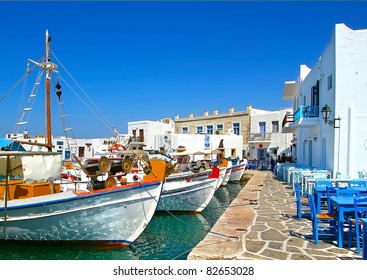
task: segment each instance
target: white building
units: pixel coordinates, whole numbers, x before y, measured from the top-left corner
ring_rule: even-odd
[[[174,132],[174,123],[170,118],[166,118],[160,121],[151,121],[147,120],[143,121],[128,122],[128,135],[132,135],[133,142],[136,142],[145,147],[145,149],[156,149],[164,144],[162,143],[156,143],[155,135],[162,135],[160,134],[168,135]]]
[[[180,146],[184,146],[187,150],[198,151],[205,151],[209,152],[216,149],[222,141],[224,150],[224,156],[233,158],[238,156],[242,160],[242,155],[243,137],[230,132],[219,135],[213,134],[177,134],[173,132],[175,131],[174,122],[170,119],[164,119],[161,121],[150,121],[128,122],[128,134],[133,135],[132,142],[144,147],[144,149],[151,150],[158,150],[166,153],[170,153],[176,150]]]
[[[278,155],[282,155],[283,153],[287,156],[292,156],[291,145],[291,141],[293,138],[293,133],[283,133],[281,128],[282,122],[286,114],[293,114],[293,108],[287,108],[276,111],[270,111],[255,109],[251,108],[250,115],[250,125],[249,146],[247,156],[249,160],[255,159],[259,161],[270,161],[271,157],[277,159]]]
[[[297,81],[286,82],[283,94],[283,99],[293,99],[294,105],[294,115],[288,115],[284,120],[283,132],[291,132],[295,133],[294,143],[296,147],[295,155],[298,164],[318,168],[331,170],[335,177],[338,172],[343,176],[357,177],[360,170],[367,169],[367,98],[366,94],[367,90],[367,29],[361,30],[353,30],[342,24],[337,24],[330,42],[312,69],[304,65],[300,66],[300,72]],[[325,121],[322,115],[322,109],[326,105],[330,106],[331,112],[329,120]]]
[[[104,154],[108,154],[108,148],[117,142],[117,137],[97,138],[82,138],[72,139],[61,136],[52,137],[52,144],[53,146],[52,151],[62,153],[62,160],[71,160],[71,154],[75,154],[79,157],[97,157]],[[22,141],[22,145],[26,151],[47,151],[47,147],[43,146],[25,144],[28,142],[38,143],[41,144],[45,144],[47,141],[46,137],[42,136],[36,136],[32,137],[25,134],[6,134],[6,139],[12,139]],[[125,142],[121,139],[126,139],[130,136],[123,134],[119,134],[119,142]]]

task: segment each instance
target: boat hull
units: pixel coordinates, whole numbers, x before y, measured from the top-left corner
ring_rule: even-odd
[[[230,161],[228,161],[226,169],[226,171],[222,184],[222,186],[224,186],[228,184],[229,180],[232,170],[232,162]]]
[[[93,241],[111,243],[119,243],[127,246],[134,242],[144,230],[153,216],[157,206],[163,186],[162,182],[141,183],[129,188],[118,187],[107,190],[80,193],[70,192],[61,193],[27,199],[9,201],[5,210],[3,200],[0,204],[0,240],[59,241]]]
[[[218,178],[207,178],[203,180],[199,180],[188,182],[185,180],[176,180],[168,181],[164,182],[163,187],[161,198],[158,206],[157,210],[162,211],[178,211],[193,212],[198,213],[202,212],[209,203],[213,196],[217,188]]]
[[[246,163],[241,163],[232,166],[232,170],[230,174],[229,181],[237,182],[241,180],[243,174],[246,167]]]

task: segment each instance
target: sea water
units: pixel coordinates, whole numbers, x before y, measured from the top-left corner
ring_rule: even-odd
[[[79,244],[57,243],[46,243],[48,244],[26,242],[16,243],[0,242],[0,259],[3,260],[140,260],[182,260],[186,259],[191,250],[203,239],[213,226],[217,220],[237,195],[244,185],[230,182],[225,186],[219,188],[206,208],[200,214],[169,212],[164,211],[156,213],[148,226],[141,236],[129,247],[116,249],[99,249]]]

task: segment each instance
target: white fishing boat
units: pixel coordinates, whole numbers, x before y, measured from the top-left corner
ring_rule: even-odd
[[[247,165],[247,160],[244,160],[241,162],[242,161],[238,161],[235,163],[232,162],[232,169],[230,174],[229,181],[236,182],[240,181],[244,173],[245,169]]]
[[[173,173],[167,177],[164,182],[161,198],[157,210],[172,211],[181,211],[198,213],[202,212],[209,203],[218,187],[218,179],[220,171],[219,167],[213,167],[212,172],[208,175],[206,171],[197,173],[187,172]]]
[[[222,160],[227,162],[226,167],[226,171],[222,184],[222,186],[224,186],[228,184],[232,170],[232,161],[225,159]]]
[[[50,59],[49,52],[49,44],[51,39],[46,30],[46,54],[44,59],[40,62],[31,61],[45,72],[47,141],[43,146],[47,148],[48,152],[0,151],[0,240],[11,240],[85,242],[89,242],[117,246],[128,246],[137,239],[150,222],[157,207],[160,197],[166,172],[166,162],[162,160],[150,160],[145,174],[140,182],[130,183],[120,177],[111,174],[112,163],[104,158],[98,162],[99,168],[93,171],[83,165],[80,159],[74,158],[80,165],[81,169],[89,175],[89,188],[81,190],[72,190],[61,187],[60,173],[62,165],[61,154],[52,152],[50,98],[50,80],[57,67]],[[56,93],[60,99],[61,92],[57,92],[60,88],[56,87]],[[106,177],[101,182],[98,178],[103,175]],[[24,110],[29,112],[29,107]]]
[[[179,211],[199,213],[209,204],[215,192],[221,184],[224,178],[226,169],[225,166],[215,166],[211,160],[205,160],[202,158],[199,160],[195,160],[195,156],[204,156],[205,152],[195,151],[185,151],[174,153],[169,156],[152,151],[149,155],[149,159],[163,159],[168,162],[167,170],[160,199],[158,206],[157,211]],[[134,181],[140,181],[141,177],[144,173],[142,169],[137,169],[128,175]]]

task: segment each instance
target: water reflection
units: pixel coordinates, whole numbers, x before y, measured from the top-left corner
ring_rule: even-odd
[[[157,212],[154,216],[151,222],[143,233],[130,247],[110,250],[102,249],[79,244],[61,243],[49,243],[45,244],[39,243],[0,242],[0,259],[5,260],[110,260],[137,260],[141,259],[150,260],[157,260],[186,259],[191,250],[202,240],[231,202],[237,195],[243,186],[239,184],[230,183],[226,186],[218,189],[210,203],[200,214],[180,213]]]

